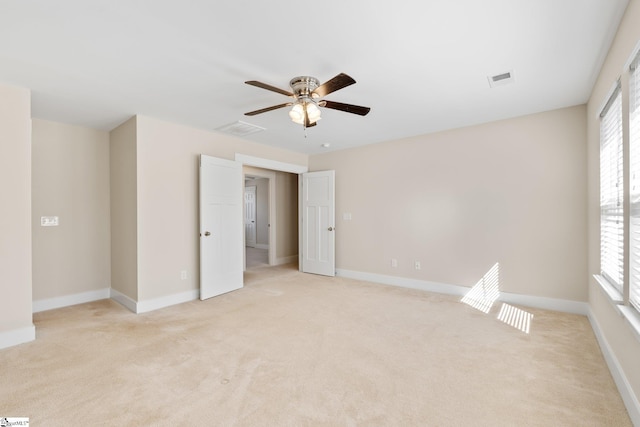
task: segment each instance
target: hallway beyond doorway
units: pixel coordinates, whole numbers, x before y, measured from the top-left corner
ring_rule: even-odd
[[[261,267],[269,265],[268,260],[268,250],[250,247],[245,247],[246,255],[246,269]]]

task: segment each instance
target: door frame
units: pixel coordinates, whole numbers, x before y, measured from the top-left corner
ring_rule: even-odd
[[[269,222],[270,226],[269,235],[269,265],[277,265],[276,238],[276,194],[275,171],[291,173],[299,175],[308,172],[308,166],[276,161],[269,159],[246,155],[239,153],[235,153],[235,161],[242,163],[243,171],[250,170],[251,175],[259,176],[269,178]],[[302,248],[300,233],[299,234],[299,257],[301,256]],[[268,170],[257,170],[255,174],[249,167],[254,167]],[[300,211],[299,209],[298,227],[300,228],[301,220]],[[299,262],[299,269],[301,269],[301,262]]]

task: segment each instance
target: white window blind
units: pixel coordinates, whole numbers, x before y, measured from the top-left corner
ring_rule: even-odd
[[[623,293],[623,245],[624,241],[623,200],[623,145],[622,122],[622,104],[619,84],[601,113],[600,134],[600,197],[601,219],[601,275]]]
[[[629,99],[630,163],[630,249],[629,300],[631,304],[636,310],[640,310],[640,72],[639,67],[640,55],[639,53],[631,64],[629,88]]]

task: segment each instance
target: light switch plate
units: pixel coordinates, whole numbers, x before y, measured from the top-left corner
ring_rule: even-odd
[[[59,217],[57,216],[42,216],[41,219],[41,226],[45,227],[50,226],[58,226],[59,224]]]

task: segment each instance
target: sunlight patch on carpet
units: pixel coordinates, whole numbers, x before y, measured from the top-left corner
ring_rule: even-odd
[[[491,309],[494,303],[500,297],[499,263],[496,263],[471,289],[460,301],[484,313],[488,313]]]
[[[518,308],[505,303],[503,303],[497,319],[527,334],[530,332],[531,321],[533,317],[533,314]]]

